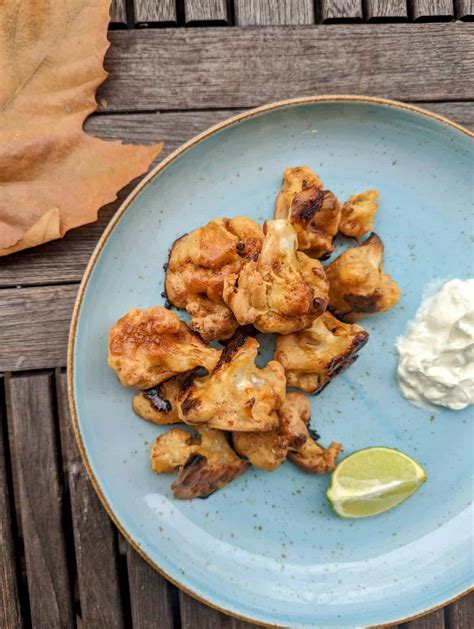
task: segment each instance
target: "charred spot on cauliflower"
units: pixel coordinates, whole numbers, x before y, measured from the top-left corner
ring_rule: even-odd
[[[387,311],[397,303],[400,297],[400,289],[397,283],[383,271],[383,253],[384,247],[380,238],[374,232],[364,243],[345,251],[326,268],[326,273],[329,283],[329,309],[339,319],[350,322],[355,321],[368,314]]]
[[[144,389],[149,389],[156,386],[178,374],[189,371],[199,366],[211,370],[217,362],[219,355],[218,351],[207,346],[199,336],[188,328],[186,324],[180,320],[176,314],[156,305],[148,310],[133,309],[115,323],[109,332],[108,365],[115,370],[122,385]]]
[[[207,369],[199,367],[191,371],[174,377],[152,388],[141,391],[136,394],[133,399],[132,404],[133,409],[139,417],[160,425],[170,424],[180,422],[178,411],[178,396],[181,391],[189,386],[196,377],[201,377],[207,374]]]
[[[277,337],[276,344],[275,359],[284,367],[288,385],[310,393],[317,393],[325,386],[339,373],[355,361],[358,353],[368,340],[368,333],[361,327],[355,324],[344,323],[338,320],[330,313],[326,312],[320,318],[316,319],[310,327],[297,333]]]
[[[261,332],[289,333],[305,328],[326,309],[328,301],[328,286],[323,267],[320,263],[297,251],[297,238],[294,230],[287,220],[272,220],[265,223],[264,228],[265,236],[260,255],[257,261],[246,264],[239,273],[227,275],[224,284],[224,299],[231,309],[240,325],[251,324]]]
[[[370,189],[352,196],[348,201],[344,203],[341,209],[341,219],[339,225],[339,231],[348,237],[359,238],[369,231],[373,228],[373,221],[378,208],[378,201],[379,194],[377,190]]]
[[[157,438],[151,448],[150,461],[153,471],[159,474],[173,471],[179,467],[177,479],[172,483],[173,494],[177,498],[182,499],[205,498],[224,486],[245,472],[249,468],[249,463],[240,459],[232,449],[225,434],[221,431],[204,428],[199,428],[197,438],[184,430],[173,429]]]
[[[275,204],[275,219],[288,219],[296,232],[298,240],[298,249],[307,252],[310,256],[318,258],[326,258],[334,251],[333,240],[338,230],[341,212],[340,204],[332,191],[324,190],[321,180],[307,167],[288,168],[284,174],[281,188]]]
[[[191,316],[191,327],[197,330],[205,340],[224,339],[231,337],[238,325],[231,311],[225,303],[222,296],[224,279],[229,274],[238,272],[249,261],[258,258],[263,238],[263,234],[259,225],[250,219],[243,217],[230,219],[216,219],[177,240],[171,250],[166,271],[165,288],[168,300],[178,308],[185,308]]]
[[[195,379],[191,385],[179,395],[178,411],[180,419],[187,424],[197,426],[201,425],[228,431],[263,431],[270,430],[278,424],[277,410],[284,400],[286,382],[283,367],[275,361],[271,361],[262,369],[255,365],[259,344],[254,338],[240,336],[224,348],[216,368],[205,377]]]

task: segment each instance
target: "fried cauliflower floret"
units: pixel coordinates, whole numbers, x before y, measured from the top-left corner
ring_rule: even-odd
[[[397,283],[388,275],[383,272],[383,253],[384,247],[380,238],[374,232],[364,243],[345,251],[326,268],[326,274],[329,281],[329,309],[339,319],[349,322],[356,321],[365,315],[388,310],[397,303],[400,297],[400,289]]]
[[[294,196],[303,190],[315,187],[322,189],[324,184],[315,172],[307,166],[301,166],[299,167],[290,167],[284,170],[281,188],[276,200],[275,207],[275,218],[287,218]]]
[[[276,342],[275,360],[281,363],[284,367],[288,385],[310,393],[316,393],[329,383],[335,376],[355,361],[359,350],[364,346],[368,339],[368,334],[361,326],[340,322],[330,312],[325,312],[320,318],[316,319],[310,327],[302,331],[288,335],[278,336]]]
[[[341,219],[339,225],[339,231],[343,234],[349,237],[359,238],[369,231],[373,228],[373,221],[378,208],[377,202],[379,195],[378,190],[367,190],[358,194],[351,196],[349,200],[343,204],[341,211]]]
[[[173,429],[158,437],[153,444],[150,456],[152,470],[159,474],[173,471],[179,467],[178,477],[172,484],[173,493],[176,498],[182,499],[205,498],[224,486],[245,472],[249,468],[249,463],[239,458],[230,446],[224,433],[220,431],[204,428],[200,428],[198,437],[194,437],[188,432],[178,429]]]
[[[180,373],[186,372],[200,366],[204,367],[209,371],[213,369],[219,357],[219,352],[207,346],[197,334],[191,331],[185,323],[181,321],[176,314],[162,307],[156,306],[147,310],[133,309],[115,323],[109,332],[108,365],[115,370],[121,383],[125,386],[146,389],[154,387]]]
[[[283,367],[275,361],[270,361],[263,370],[255,365],[259,344],[254,338],[247,338],[242,336],[226,346],[216,367],[208,376],[196,379],[179,397],[178,411],[180,419],[188,425],[202,425],[223,430],[236,431],[266,431],[278,426],[278,416],[276,411],[285,399],[285,388],[286,382]]]
[[[311,257],[322,258],[328,257],[334,249],[333,240],[338,230],[341,212],[340,204],[332,191],[324,190],[321,180],[307,167],[288,168],[283,175],[282,187],[275,203],[275,219],[288,219],[297,233],[298,241],[298,249],[307,252]]]
[[[307,438],[305,442],[298,451],[288,453],[288,458],[306,472],[317,474],[321,474],[333,471],[336,465],[336,459],[342,449],[341,444],[332,441],[329,447],[325,448],[318,443],[310,430],[307,428]]]
[[[168,300],[178,308],[185,308],[191,316],[191,327],[197,330],[205,340],[224,339],[231,337],[238,325],[231,311],[222,298],[224,278],[229,274],[239,272],[248,261],[257,259],[263,239],[263,233],[258,224],[244,217],[229,219],[216,219],[177,240],[171,249],[166,273],[165,288]]]
[[[287,220],[272,220],[265,223],[264,227],[265,237],[260,255],[257,261],[247,263],[238,274],[231,274],[226,277],[224,284],[224,299],[231,309],[240,325],[253,324],[260,332],[286,334],[308,327],[314,319],[323,313],[328,303],[328,286],[322,264],[297,251],[297,240],[295,231]]]
[[[255,466],[268,471],[273,471],[286,460],[289,451],[295,451],[300,449],[306,440],[307,436],[307,430],[305,424],[310,419],[310,408],[309,401],[303,395],[289,391],[284,402],[278,411],[279,421],[278,427],[270,431],[257,433],[249,432],[234,432],[232,436],[233,444],[237,453],[248,460]]]

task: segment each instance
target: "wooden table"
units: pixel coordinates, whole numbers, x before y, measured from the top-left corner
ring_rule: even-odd
[[[474,124],[473,38],[474,0],[315,0],[149,0],[114,0],[106,67],[112,75],[98,93],[99,112],[87,121],[87,130],[100,137],[140,142],[166,141],[165,155],[198,132],[240,110],[287,97],[328,93],[370,94],[414,102],[472,128]],[[127,187],[116,202],[102,209],[98,223],[72,231],[63,240],[0,259],[0,586],[0,627],[99,627],[239,629],[252,626],[208,608],[173,587],[147,565],[118,534],[95,495],[81,461],[72,432],[65,394],[66,342],[73,303],[85,265],[103,229],[132,186]],[[474,624],[474,598],[471,594],[436,612],[402,626],[421,629],[467,629]]]

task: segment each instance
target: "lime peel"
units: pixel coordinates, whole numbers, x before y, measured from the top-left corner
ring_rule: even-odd
[[[401,503],[414,493],[427,479],[425,471],[418,462],[400,451],[385,447],[380,446],[363,449],[353,453],[340,462],[331,476],[331,482],[327,492],[327,497],[334,511],[343,518],[358,518],[376,515],[388,510]]]

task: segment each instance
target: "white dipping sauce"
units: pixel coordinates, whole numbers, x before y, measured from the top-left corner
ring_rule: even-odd
[[[400,389],[403,395],[416,406],[425,406],[429,403],[443,406],[456,410],[462,409],[474,402],[474,279],[462,281],[456,279],[447,282],[434,296],[423,301],[417,312],[414,320],[409,325],[405,336],[399,338],[397,345],[399,360],[397,375]]]

